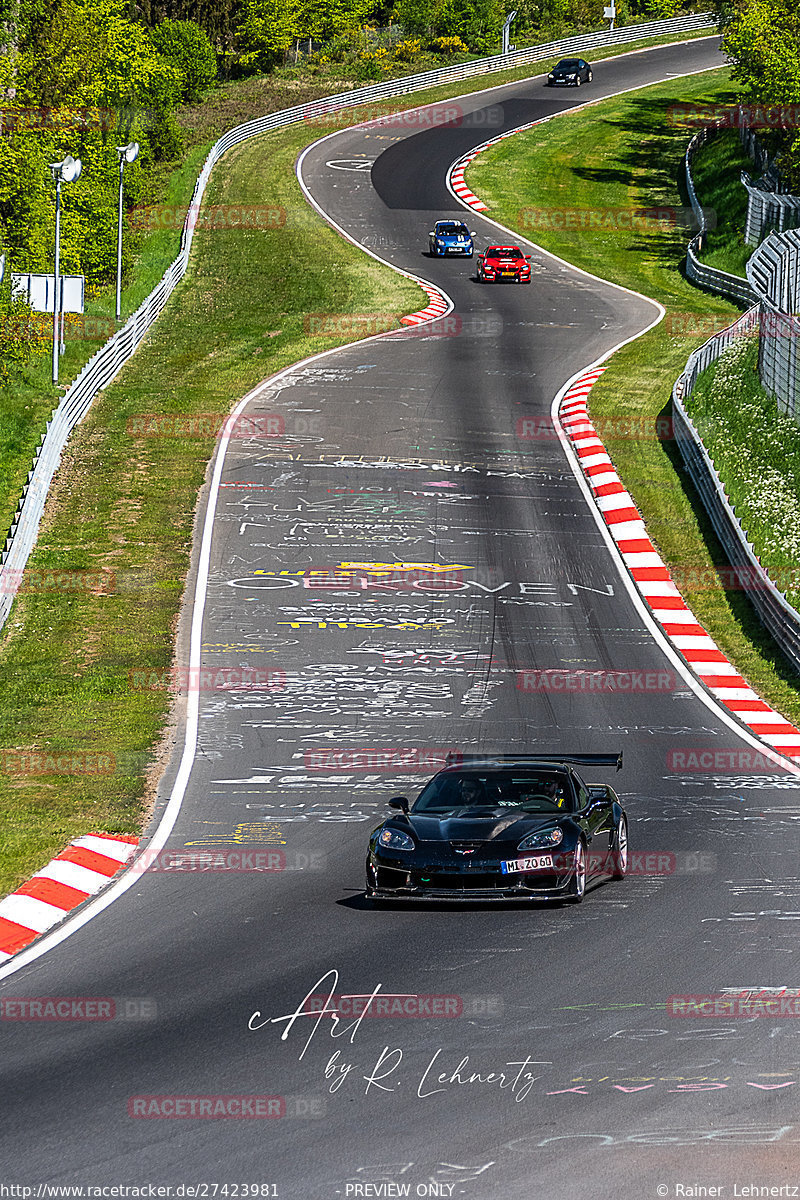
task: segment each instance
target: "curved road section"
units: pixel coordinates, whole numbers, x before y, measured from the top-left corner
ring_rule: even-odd
[[[448,164],[487,136],[585,100],[585,93],[544,92],[541,78],[465,98],[460,125],[363,129],[330,136],[305,155],[301,175],[314,200],[351,236],[383,258],[441,285],[456,305],[445,323],[373,339],[300,366],[256,390],[224,462],[214,520],[204,625],[203,665],[242,672],[240,687],[201,683],[198,750],[168,851],[97,917],[0,985],[4,1114],[0,1137],[6,1184],[171,1187],[160,1195],[295,1198],[463,1196],[472,1200],[700,1195],[687,1187],[789,1186],[798,1132],[795,1007],[784,994],[781,1020],[731,1002],[694,1016],[681,997],[745,995],[794,986],[796,781],[777,772],[754,775],[740,756],[750,746],[693,688],[654,638],[611,556],[606,538],[548,421],[552,400],[569,378],[657,317],[654,306],[535,252],[531,287],[478,287],[469,264],[422,257],[432,219],[454,211],[444,181]],[[395,793],[413,794],[446,750],[625,751],[619,786],[631,818],[633,869],[624,883],[596,882],[580,907],[433,906],[372,910],[362,895],[366,837]],[[593,98],[719,63],[714,40],[611,59],[596,66]],[[687,769],[697,748],[722,752],[717,771]],[[312,1016],[328,995],[339,996],[340,1020]],[[495,238],[491,224],[470,216],[481,245]],[[381,314],[361,314],[365,332],[380,328]],[[583,686],[600,671],[619,686]],[[357,1018],[376,988],[375,1015]]]

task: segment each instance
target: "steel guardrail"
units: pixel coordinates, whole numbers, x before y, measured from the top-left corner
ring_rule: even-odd
[[[693,213],[698,224],[698,232],[688,245],[686,255],[686,274],[689,279],[705,290],[722,295],[749,306],[756,302],[757,296],[747,279],[724,271],[702,262],[698,255],[705,241],[707,230],[707,221],[705,211],[699,202],[691,173],[691,163],[695,153],[718,131],[721,125],[712,125],[695,133],[688,145],[684,157],[685,183]]]

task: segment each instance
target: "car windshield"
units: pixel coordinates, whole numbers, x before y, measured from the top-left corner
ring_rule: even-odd
[[[519,249],[515,247],[493,247],[487,251],[487,256],[491,257],[517,259],[524,257]]]
[[[444,235],[466,235],[468,231],[465,225],[456,223],[440,223],[437,227],[437,233]]]
[[[555,70],[560,70],[577,71],[579,66],[578,60],[562,60],[556,66]]]
[[[464,809],[516,809],[521,812],[547,814],[574,812],[573,792],[569,777],[562,771],[524,767],[519,769],[474,770],[442,773],[429,782],[413,805],[413,813],[445,814]]]

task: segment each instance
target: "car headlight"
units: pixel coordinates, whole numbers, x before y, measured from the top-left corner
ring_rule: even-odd
[[[556,846],[562,842],[563,838],[563,832],[560,827],[549,830],[533,833],[524,838],[518,847],[519,851],[530,849]]]
[[[385,828],[379,836],[378,841],[384,847],[396,850],[410,851],[415,848],[415,844],[412,838],[408,835],[398,830],[390,828]]]

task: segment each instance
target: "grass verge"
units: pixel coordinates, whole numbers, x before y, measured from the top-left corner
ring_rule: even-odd
[[[692,131],[672,124],[667,111],[678,100],[715,104],[731,102],[727,73],[719,71],[633,93],[558,119],[504,141],[478,157],[466,172],[469,186],[487,202],[491,216],[580,267],[659,300],[668,311],[664,322],[617,353],[591,394],[591,413],[596,420],[624,418],[624,424],[652,431],[637,439],[607,439],[608,448],[626,488],[630,491],[662,556],[682,583],[687,602],[731,660],[761,695],[793,721],[800,721],[800,696],[796,678],[742,593],[726,589],[714,569],[727,563],[673,442],[657,437],[658,419],[669,414],[672,388],[691,351],[715,329],[735,319],[737,308],[690,285],[682,273],[686,232],[643,222],[637,230],[619,226],[613,213],[686,203],[680,191],[683,155]],[[565,209],[611,214],[604,227],[556,228]]]
[[[738,340],[718,361],[701,374],[685,404],[725,485],[726,491],[761,561],[795,607],[800,607],[800,431],[795,420],[776,411],[776,401],[765,392],[758,375],[758,339]]]
[[[744,233],[747,211],[747,194],[740,180],[741,170],[752,172],[753,164],[743,148],[736,131],[728,130],[722,132],[697,151],[692,164],[692,176],[699,199],[704,208],[712,210],[716,218],[706,236],[706,243],[700,258],[707,264],[744,278],[746,263],[755,248],[744,243]]]

